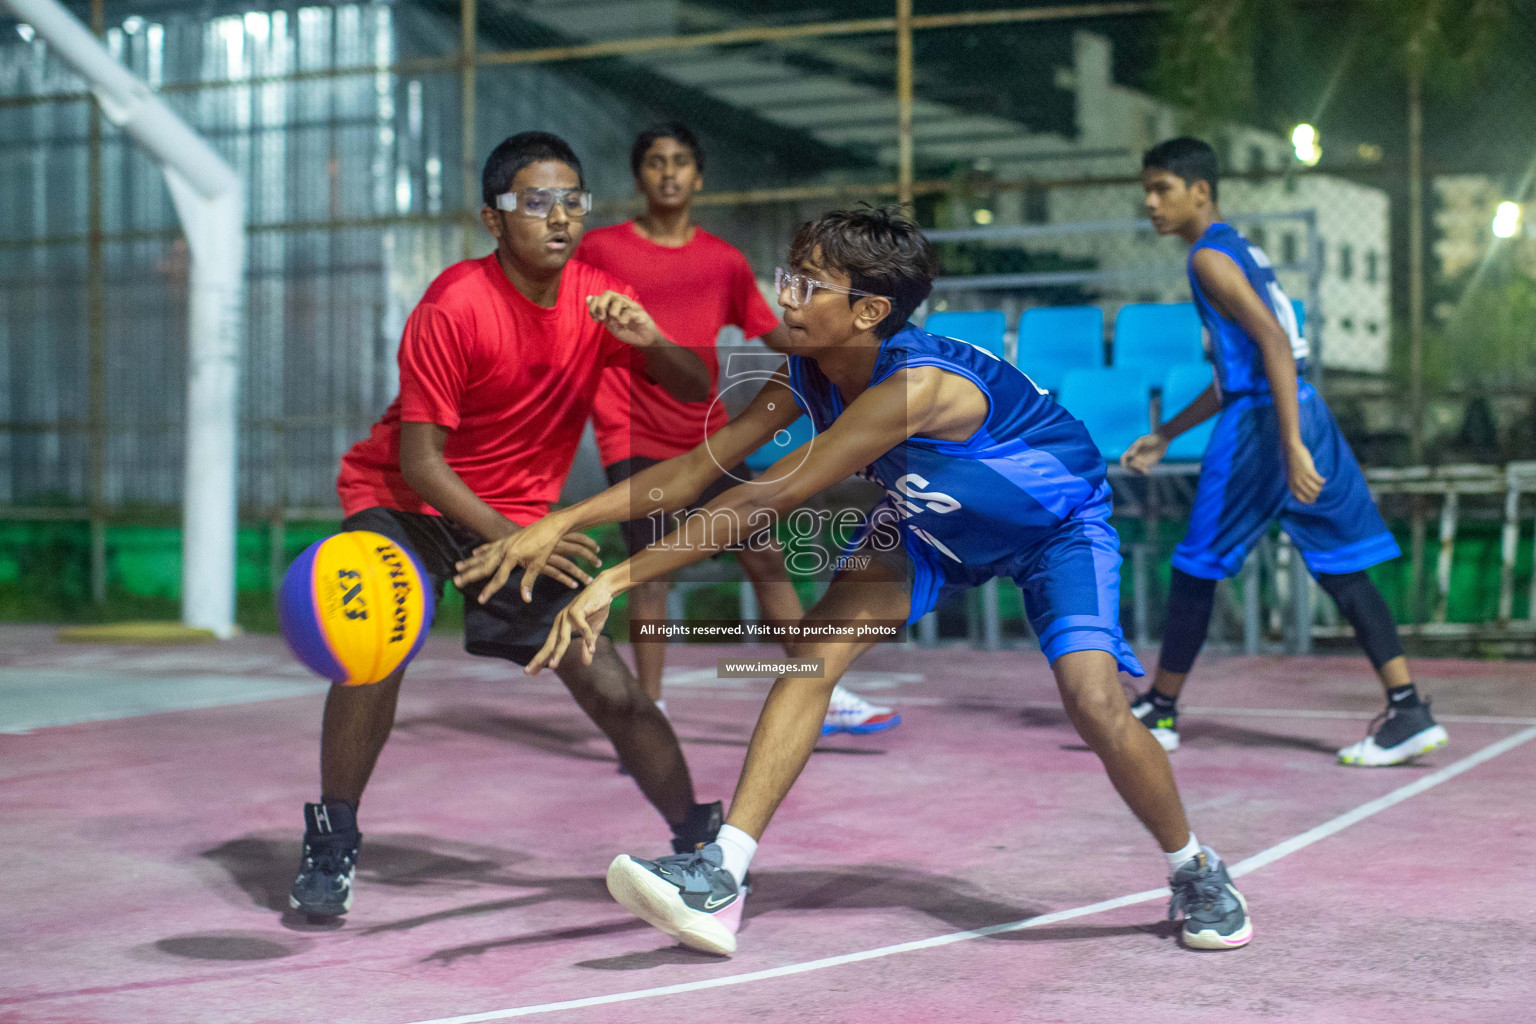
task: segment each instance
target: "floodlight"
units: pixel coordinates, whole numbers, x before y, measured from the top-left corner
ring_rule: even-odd
[[[1322,151],[1320,145],[1317,130],[1310,124],[1303,123],[1296,125],[1291,134],[1291,139],[1296,159],[1307,166],[1315,166],[1320,160]]]
[[[1492,232],[1496,237],[1505,239],[1514,237],[1518,234],[1522,217],[1522,210],[1520,204],[1510,201],[1505,201],[1498,204],[1492,223]]]

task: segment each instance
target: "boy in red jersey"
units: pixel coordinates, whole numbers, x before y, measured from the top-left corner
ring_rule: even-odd
[[[347,530],[374,530],[409,548],[439,594],[457,562],[485,541],[506,538],[544,515],[565,481],[604,368],[647,377],[680,399],[705,398],[709,379],[699,357],[668,340],[642,308],[631,288],[572,257],[590,204],[579,161],[565,141],[544,132],[526,132],[501,142],[484,165],[482,222],[498,242],[494,254],[452,266],[433,282],[406,324],[399,352],[400,394],[371,432],[343,457],[338,483]],[[355,811],[394,719],[403,668],[376,685],[330,688],[321,733],[321,802],[307,804],[302,866],[289,895],[292,909],[323,917],[348,912],[360,840]],[[609,644],[590,666],[573,656],[556,670],[576,700],[613,743],[621,762],[672,827],[677,847],[689,850],[719,829],[719,804],[696,805],[688,769],[671,727]],[[520,597],[477,599],[479,587],[466,593],[465,646],[470,653],[525,664],[537,652],[556,614],[586,577],[576,559],[596,561],[594,542],[572,533],[527,604]]]
[[[631,150],[631,170],[647,211],[633,220],[588,232],[580,243],[578,258],[628,283],[666,336],[701,356],[710,375],[710,394],[705,401],[682,401],[646,379],[618,371],[604,372],[594,406],[593,421],[600,457],[610,484],[616,484],[660,462],[686,453],[727,422],[724,403],[716,400],[719,370],[716,342],[720,330],[728,324],[782,352],[787,332],[760,293],[748,261],[740,251],[697,225],[691,218],[691,202],[703,187],[704,153],[696,137],[684,124],[666,123],[640,133]],[[756,592],[764,620],[792,624],[803,616],[803,607],[786,570],[782,549],[770,538],[757,538],[732,550]],[[833,694],[822,732],[873,733],[900,724],[892,709],[874,705],[839,686]],[[649,695],[661,705],[666,641],[633,642],[637,674]],[[631,619],[660,620],[667,618],[667,581],[639,585],[628,597]],[[621,532],[631,557],[653,544],[673,528],[664,515],[621,524]],[[731,469],[700,496],[693,508],[701,508],[751,474],[742,466]]]

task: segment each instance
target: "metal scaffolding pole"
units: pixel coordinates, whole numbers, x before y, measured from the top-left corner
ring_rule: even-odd
[[[105,533],[107,437],[106,364],[106,311],[102,195],[102,129],[100,108],[93,103],[88,109],[87,180],[87,320],[89,429],[88,438],[88,457],[90,488],[90,586],[92,602],[99,605],[106,601],[106,550]],[[104,0],[91,0],[91,31],[99,39],[105,32]]]
[[[475,67],[544,63],[684,50],[705,47],[896,32],[895,17],[845,20],[782,26],[765,26],[700,33],[612,40],[585,44],[500,51],[475,51]],[[1169,0],[1126,0],[1122,2],[1062,4],[1058,6],[911,16],[912,31],[1161,13],[1169,7]],[[450,72],[461,68],[460,56],[406,59],[402,61],[210,81],[169,83],[161,87],[162,92],[192,92],[210,89],[328,79],[385,72],[403,76]],[[0,98],[0,108],[55,102],[77,102],[86,98],[85,94],[60,92],[36,96]]]
[[[476,141],[477,97],[477,0],[460,0],[461,24],[460,80],[461,106],[461,156],[464,212],[461,250],[464,258],[474,257],[476,236],[474,212],[479,208],[480,179]]]
[[[1424,436],[1423,363],[1424,304],[1424,228],[1422,146],[1422,92],[1423,78],[1420,41],[1416,38],[1411,45],[1407,89],[1409,152],[1408,194],[1409,296],[1409,404],[1412,423],[1410,438],[1412,463],[1422,465]]]
[[[1413,465],[1422,465],[1424,456],[1424,410],[1423,387],[1424,275],[1422,132],[1422,89],[1423,83],[1422,42],[1417,36],[1410,43],[1407,82],[1408,156],[1408,206],[1409,286],[1408,290],[1410,456]],[[1424,546],[1425,526],[1423,496],[1413,495],[1411,509],[1411,575],[1409,609],[1411,619],[1416,624],[1424,622]]]
[[[913,198],[914,165],[913,118],[913,75],[912,0],[896,0],[896,55],[898,166],[898,201],[905,208],[910,208]]]

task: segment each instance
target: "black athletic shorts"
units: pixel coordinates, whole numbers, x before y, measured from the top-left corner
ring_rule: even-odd
[[[579,592],[542,575],[536,580],[531,603],[524,603],[520,593],[521,570],[515,570],[507,584],[482,606],[475,598],[482,585],[477,583],[461,590],[465,597],[464,647],[472,655],[502,658],[525,666],[543,646],[557,613]],[[455,573],[455,564],[485,542],[476,532],[443,517],[374,506],[345,518],[342,530],[369,530],[386,536],[410,549],[428,576],[430,588],[439,601]]]
[[[677,513],[657,515],[618,524],[629,556],[633,556],[663,538],[678,526]],[[711,483],[685,513],[700,509],[733,487],[751,477],[745,466],[738,466]],[[607,466],[604,471],[611,486],[664,461],[639,455]],[[734,545],[724,550],[739,551],[743,545]]]

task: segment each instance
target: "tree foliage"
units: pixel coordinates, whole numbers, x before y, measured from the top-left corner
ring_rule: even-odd
[[[1460,296],[1448,320],[1429,337],[1427,378],[1464,386],[1500,388],[1527,386],[1536,381],[1536,263],[1536,243],[1521,241],[1498,243],[1480,266],[1446,285],[1445,294]]]
[[[1158,58],[1152,74],[1154,87],[1164,98],[1188,112],[1190,130],[1198,132],[1219,123],[1242,119],[1251,112],[1254,95],[1254,43],[1260,0],[1173,0],[1158,41]]]
[[[1361,22],[1374,48],[1391,56],[1401,72],[1420,71],[1429,82],[1451,90],[1467,87],[1473,81],[1480,59],[1489,53],[1510,16],[1511,0],[1355,0],[1360,8]]]
[[[1469,86],[1508,22],[1514,0],[1350,0],[1324,5],[1297,0],[1173,0],[1162,26],[1152,83],[1161,96],[1187,111],[1194,129],[1244,119],[1254,111],[1258,47],[1272,45],[1278,33],[1292,30],[1317,39],[1341,34],[1362,41],[1359,57],[1368,73],[1374,68],[1402,75],[1417,68],[1430,86],[1452,92]],[[1321,90],[1328,69],[1312,66]]]

